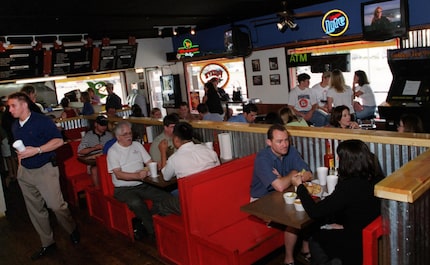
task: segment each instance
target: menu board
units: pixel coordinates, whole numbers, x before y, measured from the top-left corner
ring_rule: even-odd
[[[137,52],[137,44],[132,45],[128,44],[119,44],[106,46],[101,47],[100,53],[100,57],[99,70],[101,71],[121,69],[134,68],[135,61]]]
[[[64,47],[60,49],[54,49],[52,52],[52,68],[51,75],[59,75],[81,73],[87,73],[92,71],[91,66],[92,61],[92,57],[93,47],[88,47],[81,46],[77,47]]]
[[[25,78],[38,77],[43,76],[43,66],[44,52],[43,50],[23,49],[10,49],[0,53],[0,80],[5,80]]]

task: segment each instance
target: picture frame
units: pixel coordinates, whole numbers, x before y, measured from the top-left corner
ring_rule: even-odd
[[[263,85],[262,76],[263,75],[256,75],[252,77],[253,79],[253,85],[258,86],[259,86]]]
[[[252,61],[252,70],[253,72],[260,71],[261,71],[260,65],[260,61],[259,59],[255,59],[253,60]]]
[[[272,57],[270,58],[269,59],[269,69],[272,70],[278,70],[278,61],[277,57]]]
[[[270,77],[270,85],[278,85],[282,84],[280,82],[280,74],[272,74],[268,77]]]

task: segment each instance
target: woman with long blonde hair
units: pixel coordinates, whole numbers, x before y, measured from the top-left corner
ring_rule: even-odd
[[[342,72],[338,68],[332,71],[330,83],[330,87],[327,93],[327,99],[328,109],[330,113],[333,108],[338,106],[343,105],[347,106],[350,110],[352,115],[354,113],[353,102],[353,93],[351,87],[347,86]]]

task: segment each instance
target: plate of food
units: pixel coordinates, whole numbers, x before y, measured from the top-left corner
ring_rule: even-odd
[[[305,182],[304,184],[307,189],[309,193],[310,194],[314,196],[321,196],[323,190],[321,185],[316,183],[310,182]]]

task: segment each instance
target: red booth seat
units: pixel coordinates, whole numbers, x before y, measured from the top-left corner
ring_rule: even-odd
[[[65,197],[69,204],[76,207],[79,206],[79,197],[78,193],[82,192],[88,187],[94,185],[91,178],[87,171],[87,166],[77,160],[77,152],[80,141],[72,141],[65,144],[56,150],[57,160],[59,166],[60,174],[65,187],[66,192]]]
[[[367,226],[364,228],[362,233],[363,237],[363,264],[370,265],[379,265],[378,259],[379,255],[378,254],[378,240],[383,234],[387,234],[383,228],[382,218],[383,217],[379,216]]]
[[[178,185],[182,214],[181,216],[170,215],[165,217],[153,216],[157,239],[157,247],[161,257],[178,264],[251,264],[283,245],[284,240],[283,231],[269,228],[261,222],[256,222],[249,218],[249,214],[240,211],[240,207],[248,203],[250,199],[249,191],[252,177],[253,166],[255,155],[251,155],[178,180]]]

